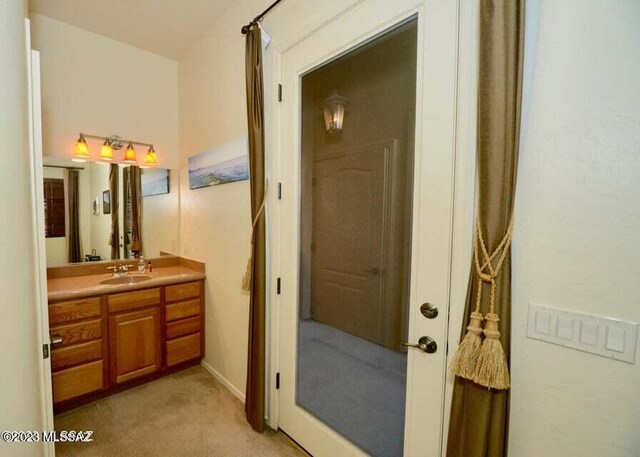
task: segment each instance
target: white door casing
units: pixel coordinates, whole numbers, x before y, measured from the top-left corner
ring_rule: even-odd
[[[34,245],[34,263],[37,277],[34,286],[36,290],[36,315],[41,337],[40,343],[42,347],[46,346],[50,354],[49,343],[50,339],[49,331],[46,267],[46,256],[44,222],[43,170],[42,135],[41,95],[40,84],[40,53],[31,49],[30,32],[30,21],[25,19],[28,85],[29,129],[30,164],[31,170],[32,203],[31,207],[32,217],[34,221],[32,237]],[[53,399],[51,378],[51,361],[50,356],[42,359],[41,371],[42,379],[40,391],[41,409],[43,413],[42,423],[45,432],[54,430],[53,409]],[[51,456],[55,455],[54,443],[48,441],[44,446],[46,455]]]
[[[281,131],[282,136],[279,156],[280,170],[273,169],[274,178],[282,182],[282,200],[269,206],[272,216],[277,222],[271,235],[274,239],[270,246],[278,246],[278,254],[272,255],[271,274],[277,271],[282,279],[281,295],[271,296],[271,304],[279,310],[278,357],[271,370],[280,372],[277,425],[290,434],[314,455],[362,455],[361,451],[318,420],[295,405],[296,326],[298,309],[300,196],[300,79],[302,75],[415,15],[418,21],[418,49],[413,222],[413,234],[409,330],[409,341],[416,342],[421,335],[431,336],[441,345],[435,354],[425,354],[416,350],[409,350],[405,436],[405,456],[440,455],[442,447],[450,268],[455,147],[458,3],[447,0],[389,2],[382,0],[366,0],[347,10],[280,56],[280,72],[283,89],[283,101],[280,105]],[[420,305],[425,302],[434,303],[440,310],[440,318],[426,320],[419,312]]]

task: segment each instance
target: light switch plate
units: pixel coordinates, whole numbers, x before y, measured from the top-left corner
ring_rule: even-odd
[[[639,324],[635,322],[625,321],[612,318],[597,316],[546,306],[530,303],[528,313],[527,337],[570,348],[579,350],[630,363],[635,363],[635,359]]]

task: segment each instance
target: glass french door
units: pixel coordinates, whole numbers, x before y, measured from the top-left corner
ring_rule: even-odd
[[[278,240],[282,290],[277,299],[280,312],[279,327],[280,390],[278,395],[279,427],[315,456],[367,455],[386,457],[409,455],[439,455],[441,449],[449,272],[455,92],[455,39],[457,23],[456,2],[364,0],[282,55],[282,146],[279,165],[284,196],[278,209],[280,230]]]

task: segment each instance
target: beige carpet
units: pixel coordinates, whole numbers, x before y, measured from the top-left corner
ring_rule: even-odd
[[[56,443],[56,456],[109,457],[126,456],[130,457],[147,456],[303,456],[307,455],[280,432],[269,431],[262,434],[254,432],[246,422],[242,403],[204,369],[198,366],[114,395],[55,417],[55,430],[94,430],[92,443]]]

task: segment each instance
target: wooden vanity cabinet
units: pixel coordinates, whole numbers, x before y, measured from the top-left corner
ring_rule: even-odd
[[[98,395],[106,395],[112,389],[135,380],[141,382],[198,362],[204,354],[203,326],[204,280],[196,281],[82,299],[49,303],[50,334],[62,336],[62,342],[52,348],[51,355],[54,404],[58,410],[93,399]]]
[[[105,345],[103,336],[106,326],[101,297],[93,297],[84,299],[72,300],[55,303],[49,306],[50,335],[62,338],[61,342],[52,348],[51,355],[53,394],[53,403],[59,403],[74,398],[101,390],[106,387],[106,366],[105,362],[107,349]]]
[[[169,286],[165,287],[165,319],[166,323],[165,330],[165,340],[166,366],[170,367],[189,360],[201,358],[203,354],[203,320],[202,316],[203,308],[203,286],[202,282],[197,281]]]

